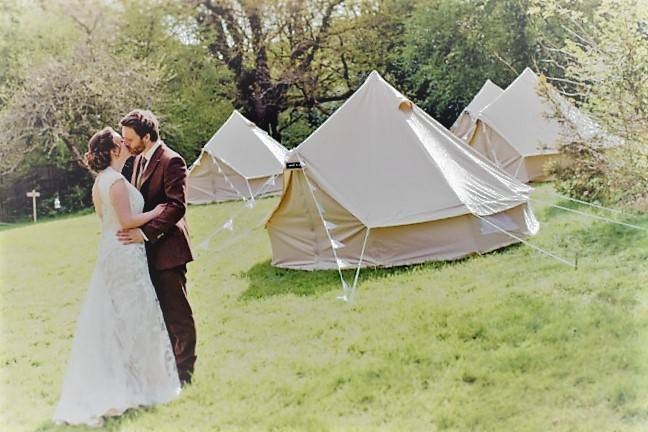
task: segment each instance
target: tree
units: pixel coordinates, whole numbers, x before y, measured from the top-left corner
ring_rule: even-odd
[[[161,123],[161,133],[164,141],[190,161],[197,156],[201,148],[231,113],[232,107],[230,100],[233,90],[231,73],[221,62],[211,56],[206,46],[198,38],[193,8],[181,2],[170,0],[164,1],[121,0],[124,13],[120,15],[120,31],[114,46],[115,53],[128,63],[143,64],[145,70],[153,72],[160,78],[154,103],[146,107],[156,113]]]
[[[41,178],[42,172],[57,176],[55,182],[62,186],[57,189],[68,209],[86,205],[91,183],[82,156],[92,133],[109,124],[117,129],[119,118],[135,107],[152,109],[161,119],[161,133],[164,141],[191,161],[212,134],[231,112],[229,74],[227,68],[209,54],[207,48],[195,36],[194,10],[179,0],[47,0],[0,0],[0,87],[0,173],[3,177],[1,198],[17,215],[23,211],[16,203],[24,202],[22,193],[18,201],[8,204],[20,184],[28,182],[35,188],[40,180],[53,185],[54,178]]]
[[[424,109],[445,125],[449,127],[488,78],[501,86],[506,86],[527,66],[533,66],[535,60],[533,27],[529,22],[527,1],[513,0],[440,0],[435,2],[423,1],[415,2],[412,6],[416,10],[405,23],[405,41],[397,63],[397,73],[404,88]]]
[[[131,69],[123,69],[108,55],[79,48],[71,58],[64,61],[51,61],[33,70],[26,78],[26,85],[14,94],[0,116],[0,141],[6,144],[0,147],[0,163],[5,173],[15,171],[27,157],[36,155],[53,156],[66,160],[71,158],[82,168],[86,168],[83,158],[87,141],[93,133],[107,125],[111,125],[116,128],[120,117],[132,107],[142,104],[141,95],[150,92],[154,94],[155,82]]]
[[[82,156],[87,141],[93,132],[107,125],[117,127],[120,117],[135,107],[150,109],[160,115],[162,138],[190,161],[231,111],[229,77],[229,72],[209,55],[205,46],[197,42],[193,34],[193,10],[176,1],[142,1],[122,0],[118,4],[100,1],[76,2],[73,8],[68,0],[47,2],[28,10],[16,6],[22,13],[14,12],[16,36],[7,33],[8,41],[0,43],[0,52],[5,48],[10,55],[0,62],[0,73],[13,79],[0,90],[0,172],[7,172],[48,161],[64,165],[71,159],[83,168]],[[51,35],[37,34],[47,28]],[[34,23],[38,23],[34,32],[29,31]]]
[[[21,76],[21,85],[16,87],[0,113],[0,172],[10,173],[24,167],[24,161],[36,162],[46,160],[75,161],[80,168],[86,169],[83,157],[87,141],[94,132],[107,125],[117,126],[119,118],[133,106],[142,104],[146,95],[156,95],[157,78],[136,64],[124,69],[108,48],[117,28],[112,10],[97,3],[70,11],[63,3],[48,3],[46,14],[52,23],[64,16],[65,34],[76,36],[74,43],[60,44],[58,55],[54,57],[39,52],[42,58]]]
[[[80,37],[80,30],[72,21],[69,16],[58,16],[58,21],[53,20],[49,9],[55,7],[55,2],[46,4],[48,9],[43,9],[37,0],[0,0],[0,111],[13,93],[23,85],[25,72],[36,66],[48,58],[65,56]]]
[[[558,178],[557,186],[566,192],[585,198],[596,196],[608,201],[625,203],[648,202],[648,85],[648,5],[644,2],[633,0],[604,0],[596,7],[596,12],[589,18],[571,9],[560,1],[549,2],[537,11],[543,18],[556,20],[568,37],[561,46],[546,46],[551,61],[564,71],[565,79],[556,81],[564,93],[573,97],[609,132],[623,139],[623,145],[605,152],[603,160],[600,154],[590,151],[592,143],[582,140],[566,144],[585,149],[581,157],[573,158],[573,166],[564,170],[557,170]],[[596,166],[595,175],[590,183],[588,166]],[[583,184],[587,182],[587,197],[581,194]],[[586,174],[578,178],[574,178],[574,171]],[[599,171],[601,167],[605,168],[602,177]],[[580,188],[571,187],[576,183],[581,184]]]
[[[353,49],[358,46],[353,40],[361,37],[366,28],[358,24],[357,20],[362,14],[381,9],[378,2],[346,2],[342,0],[204,0],[195,2],[198,22],[202,29],[201,36],[207,41],[211,54],[228,67],[235,83],[234,105],[254,122],[279,140],[284,129],[312,114],[313,108],[328,116],[326,104],[343,100],[350,96],[361,78],[370,72],[365,66],[363,73],[357,72]],[[378,56],[366,51],[362,57],[370,66]],[[286,110],[290,110],[285,122],[280,126],[280,115]]]

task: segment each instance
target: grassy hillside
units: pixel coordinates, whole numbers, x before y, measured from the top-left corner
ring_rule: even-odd
[[[460,261],[362,272],[356,302],[352,307],[335,299],[339,289],[336,272],[305,273],[274,269],[270,264],[270,244],[263,228],[255,228],[277,201],[268,198],[236,220],[236,231],[219,233],[206,251],[197,245],[242,206],[235,203],[190,208],[189,221],[198,257],[189,269],[190,294],[198,324],[198,362],[194,384],[170,405],[132,412],[108,423],[105,428],[118,431],[241,430],[336,430],[633,431],[648,430],[648,233],[588,220],[542,205],[534,206],[543,228],[532,242],[570,258],[580,255],[577,271],[521,245]],[[12,228],[0,232],[1,271],[0,276],[0,430],[67,430],[49,422],[59,393],[76,320],[96,256],[99,224],[93,215]],[[648,216],[624,219],[648,228]]]

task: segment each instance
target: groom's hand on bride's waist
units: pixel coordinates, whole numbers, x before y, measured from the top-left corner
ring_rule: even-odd
[[[146,240],[141,230],[137,228],[133,229],[121,229],[116,233],[117,238],[122,244],[126,245],[136,243],[142,243]]]

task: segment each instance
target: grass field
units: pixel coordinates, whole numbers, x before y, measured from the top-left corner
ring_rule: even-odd
[[[235,203],[190,208],[189,221],[198,257],[189,267],[190,294],[198,326],[198,361],[194,384],[176,401],[164,406],[131,412],[106,424],[106,429],[118,431],[200,431],[231,430],[326,431],[367,430],[396,431],[648,431],[648,233],[592,221],[542,205],[534,206],[543,228],[532,243],[569,257],[580,256],[577,271],[522,246],[450,263],[436,263],[389,270],[363,270],[355,304],[351,306],[336,300],[340,286],[335,272],[304,273],[274,269],[270,264],[270,246],[265,230],[254,228],[276,201],[268,198],[236,220],[236,230],[215,237],[207,251],[197,245],[242,205]],[[50,422],[62,382],[76,320],[96,256],[99,225],[93,214],[1,230],[0,235],[1,270],[0,281],[0,431],[64,431]],[[648,228],[648,216],[624,219]]]

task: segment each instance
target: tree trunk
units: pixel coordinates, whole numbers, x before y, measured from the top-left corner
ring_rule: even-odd
[[[74,144],[69,137],[63,135],[62,139],[68,149],[71,153],[73,157],[74,161],[78,166],[87,171],[92,173],[89,167],[86,163],[85,159],[80,153]]]

